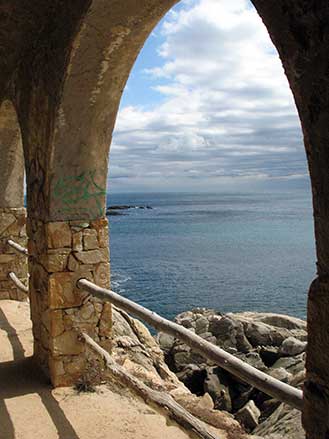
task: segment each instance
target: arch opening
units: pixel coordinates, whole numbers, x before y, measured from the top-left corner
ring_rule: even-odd
[[[212,143],[198,134],[198,128],[186,139],[179,135],[170,143],[170,135],[174,138],[176,127],[172,119],[188,119],[189,106],[194,104],[193,85],[178,60],[168,57],[163,64],[152,68],[152,74],[162,79],[155,85],[166,96],[160,104],[157,103],[150,108],[145,105],[146,88],[133,76],[137,74],[133,69],[131,79],[127,84],[131,97],[123,95],[123,104],[117,120],[117,135],[115,131],[111,149],[109,175],[110,205],[131,205],[139,207],[154,206],[157,211],[152,217],[152,211],[140,210],[128,211],[126,216],[113,216],[111,223],[112,278],[116,288],[120,290],[134,300],[163,315],[170,317],[193,307],[197,295],[197,305],[204,305],[205,299],[200,297],[200,290],[204,296],[204,283],[192,290],[193,294],[188,296],[184,291],[191,290],[191,284],[199,277],[205,275],[204,268],[211,258],[200,259],[197,263],[190,258],[191,246],[184,254],[179,246],[187,245],[188,231],[192,230],[189,240],[199,239],[198,234],[193,235],[193,228],[186,217],[186,210],[182,209],[175,224],[175,209],[188,206],[192,202],[200,203],[200,209],[213,209],[213,199],[207,207],[198,199],[187,200],[182,197],[177,203],[177,195],[166,199],[163,193],[168,186],[172,192],[187,189],[176,181],[171,186],[169,180],[174,178],[173,168],[176,164],[175,154],[181,167],[184,162],[184,147],[187,147],[187,157],[193,162],[187,143],[191,143],[192,156],[196,150],[213,146],[216,141]],[[241,122],[242,132],[247,138],[243,148],[230,158],[242,157],[248,165],[244,168],[238,168],[237,177],[241,171],[242,183],[238,189],[245,191],[246,182],[250,176],[247,169],[262,171],[256,176],[256,180],[260,177],[263,186],[259,185],[264,196],[262,200],[249,198],[238,201],[252,204],[253,218],[239,221],[228,219],[220,224],[226,226],[226,234],[236,226],[236,234],[247,223],[249,227],[254,226],[253,221],[259,221],[259,216],[264,213],[258,208],[263,203],[271,206],[258,227],[275,227],[283,229],[282,222],[287,221],[291,224],[281,234],[274,230],[272,241],[268,243],[271,232],[266,228],[267,238],[256,234],[254,229],[244,246],[252,245],[257,238],[260,244],[265,244],[268,254],[263,251],[258,254],[259,264],[255,270],[250,269],[250,259],[252,252],[246,249],[240,259],[229,253],[230,248],[245,244],[241,241],[224,243],[224,251],[220,251],[221,259],[217,265],[213,264],[212,269],[216,270],[220,264],[227,269],[228,263],[232,263],[235,267],[227,277],[226,282],[219,285],[215,281],[209,289],[215,291],[222,288],[229,289],[236,288],[239,282],[249,283],[251,278],[257,279],[255,283],[242,286],[249,290],[243,310],[256,311],[255,307],[260,306],[259,311],[278,312],[285,314],[294,314],[304,319],[306,315],[306,290],[315,273],[314,254],[314,244],[309,177],[297,111],[280,64],[278,72],[285,83],[284,96],[273,96],[274,110],[265,92],[263,105],[253,111],[253,104],[250,98],[246,100],[246,106],[254,119],[263,112],[268,114],[261,121],[266,128],[252,135],[251,124]],[[274,188],[265,181],[267,179],[287,193],[300,185],[307,193],[306,197],[294,199],[292,204],[289,195],[279,200],[277,196],[270,200],[266,192]],[[203,394],[206,369],[197,369],[194,382],[187,373],[178,368],[181,376],[193,392]],[[176,276],[177,272],[181,272],[179,261],[171,256],[176,253],[190,265],[190,273],[186,270],[186,281],[182,283],[182,277]],[[232,311],[232,302],[238,312],[241,288],[233,293],[228,306],[224,306],[224,311]],[[254,398],[265,413],[267,404],[257,392],[244,388],[244,392],[248,393],[250,398]],[[198,188],[200,169],[206,173],[207,168],[202,169],[202,155],[190,178],[191,182],[198,181],[194,188]],[[298,282],[299,293],[297,297],[294,290],[297,265],[291,266],[294,251],[299,263]],[[250,214],[244,205],[231,206],[225,197],[226,207],[236,209],[236,214]],[[163,44],[163,51],[170,54],[174,50],[179,51],[183,45],[178,48],[166,40]],[[284,99],[289,100],[288,112],[282,111],[281,120],[275,119],[275,111],[284,106]],[[231,181],[231,175],[226,175],[219,172],[214,179],[214,183],[226,180]],[[207,246],[215,244],[209,239],[203,247],[198,244],[191,249],[199,253]],[[237,283],[234,272],[240,269],[242,262],[246,267],[246,273],[238,273],[242,276]],[[170,361],[175,367],[174,354],[189,357],[187,352],[181,352],[171,351]],[[165,175],[168,181],[162,181],[158,200],[154,194],[156,186]],[[143,91],[137,93],[143,104],[139,105],[135,98],[133,84]],[[197,116],[194,120],[195,125],[202,124],[205,118],[196,111]],[[236,130],[225,134],[228,138],[232,136],[237,141]],[[119,189],[122,182],[124,189],[122,194],[115,194],[115,188]],[[204,100],[212,98],[216,103],[212,89]],[[290,221],[292,215],[296,215],[295,230]],[[198,212],[194,212],[197,226],[203,223],[197,216]],[[300,248],[300,233],[307,235]],[[235,411],[241,408],[243,397],[235,406]],[[248,94],[248,86],[240,89],[241,94]],[[234,154],[234,145],[223,144]],[[297,233],[292,248],[290,239],[293,233]],[[182,124],[188,130],[193,123],[189,121]],[[228,212],[217,210],[217,220],[222,221],[219,215]],[[270,254],[275,252],[280,244],[283,249],[282,253]],[[186,173],[190,168],[190,162],[182,166]],[[195,55],[188,66],[199,62]],[[137,59],[141,68],[151,68]],[[264,277],[272,284],[269,292]],[[198,39],[197,45],[202,55],[203,49]],[[294,169],[289,174],[289,158]],[[271,358],[272,366],[278,359],[275,355]],[[289,151],[286,142],[295,143]],[[211,165],[215,168],[219,161],[212,160]],[[289,301],[287,293],[291,294],[290,301],[291,308],[286,306]],[[209,222],[211,228],[215,220],[215,215]],[[169,246],[163,246],[162,239],[167,240]],[[271,414],[273,410],[268,410],[263,420]],[[172,157],[172,167],[170,160],[165,161],[170,153]],[[237,391],[233,397],[240,397],[242,392]],[[257,83],[257,75],[253,75],[253,84]],[[204,195],[199,198],[206,199],[206,190],[202,188]],[[255,291],[259,296],[259,302],[255,301]],[[267,273],[263,266],[272,266]],[[183,25],[182,34],[186,37],[186,30]],[[146,54],[151,51],[146,42]],[[236,100],[236,90],[230,90]],[[223,243],[216,241],[219,250]],[[270,83],[272,71],[266,79]],[[177,80],[171,80],[171,75],[176,75]],[[280,283],[279,287],[273,288],[275,282]],[[174,28],[177,22],[167,24]],[[280,293],[281,288],[282,305],[280,307]],[[264,305],[265,300],[269,300],[269,306]],[[169,78],[169,85],[162,81]],[[115,172],[111,180],[111,168]],[[264,154],[259,153],[264,145]],[[211,162],[211,153],[206,158]],[[264,299],[264,290],[269,295]],[[228,296],[221,297],[223,303]],[[249,185],[253,190],[257,185]],[[300,214],[305,215],[300,222]],[[277,215],[276,221],[270,217]],[[166,203],[171,207],[165,210]],[[305,247],[308,260],[305,260]],[[222,93],[222,97],[231,95]],[[220,108],[224,114],[226,108]],[[145,257],[145,265],[142,257],[143,253]],[[166,313],[170,306],[170,315]],[[264,357],[272,353],[265,352]],[[260,139],[257,135],[262,137],[263,146]],[[111,197],[111,189],[115,195]],[[238,109],[230,108],[231,112]],[[159,264],[155,263],[158,256]],[[174,41],[179,43],[179,37]],[[199,157],[196,153],[196,163]],[[291,108],[296,109],[292,114]],[[130,189],[131,195],[126,194]],[[304,226],[299,228],[302,221]],[[160,159],[164,159],[163,166]],[[201,262],[201,269],[197,265]],[[144,194],[148,191],[153,194]],[[221,233],[224,229],[216,231]],[[200,105],[206,105],[201,101]],[[243,116],[240,111],[239,117]],[[184,19],[188,21],[185,14]]]
[[[27,295],[17,288],[8,277],[9,272],[15,272],[19,279],[26,285],[27,283],[27,259],[22,255],[17,255],[13,249],[8,246],[7,240],[11,239],[26,247],[27,243],[26,230],[26,211],[24,205],[24,160],[21,133],[20,128],[15,109],[10,100],[4,100],[0,106],[0,154],[1,158],[0,163],[0,299],[27,300]]]
[[[113,218],[113,236],[118,229],[118,239],[112,238],[112,272],[118,282],[130,277],[122,287],[126,290],[152,291],[152,282],[167,296],[177,296],[176,289],[185,298],[168,305],[170,312],[163,307],[159,310],[169,318],[193,305],[215,307],[225,311],[251,310],[256,307],[263,311],[276,311],[306,318],[306,290],[315,273],[313,233],[309,179],[299,120],[289,87],[276,51],[258,14],[244,2],[232,4],[204,1],[194,2],[194,6],[176,8],[151,35],[137,61],[137,67],[133,70],[124,95],[111,148],[109,180],[109,192],[146,192],[129,196],[115,194],[110,204],[154,205],[155,211],[136,210],[142,215],[131,220],[127,217]],[[165,275],[156,263],[158,238],[171,235],[174,244],[178,227],[188,240],[186,227],[191,227],[190,242],[185,241],[186,251],[159,244],[166,257],[168,268]],[[148,267],[142,267],[136,283],[130,278],[137,273],[141,261],[137,256],[144,244],[146,254],[152,255],[147,278],[143,274]],[[215,273],[207,274],[202,282],[197,264],[205,264],[207,260]],[[146,243],[147,232],[142,219],[147,211],[147,221],[155,224]],[[167,200],[163,192],[197,192],[196,198],[168,194]],[[145,305],[152,308],[160,302],[146,293]],[[213,298],[219,282],[225,293],[219,293],[218,302]],[[201,229],[194,232],[188,218],[192,218]],[[207,241],[207,227],[213,228],[212,242]],[[201,299],[197,291],[210,291]],[[190,259],[190,253],[200,254],[200,258]],[[125,276],[128,256],[131,267]],[[220,10],[225,20],[216,20]],[[235,265],[246,267],[243,271],[234,269]],[[203,69],[190,70],[194,63]],[[233,281],[235,293],[228,294]],[[196,287],[190,288],[191,274]],[[268,291],[267,305],[262,292]],[[138,241],[139,229],[145,238]],[[157,200],[150,192],[160,192]],[[231,229],[236,238],[228,239]],[[157,90],[148,93],[147,85]],[[169,265],[178,269],[172,274]],[[166,275],[171,278],[170,284],[165,281]],[[199,297],[198,303],[193,303],[193,297]],[[207,67],[206,59],[213,58]],[[136,247],[131,248],[131,242],[136,242]],[[239,249],[239,255],[231,247]],[[145,57],[152,60],[148,65]],[[231,260],[231,269],[226,263]],[[190,295],[183,294],[190,289]]]

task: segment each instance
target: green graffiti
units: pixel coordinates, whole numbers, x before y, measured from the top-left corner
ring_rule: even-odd
[[[54,186],[54,198],[61,202],[61,211],[66,212],[71,212],[77,209],[80,210],[90,211],[91,207],[90,208],[90,200],[94,200],[95,206],[101,216],[102,214],[102,205],[99,198],[106,195],[106,190],[98,185],[95,181],[96,170],[84,172],[77,176],[68,176],[60,178]],[[81,207],[82,202],[88,203],[89,206],[85,207]]]

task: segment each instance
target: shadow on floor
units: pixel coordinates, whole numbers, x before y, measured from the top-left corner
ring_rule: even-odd
[[[22,344],[16,331],[10,324],[2,310],[0,308],[0,328],[6,331],[13,350],[14,361],[0,363],[0,439],[15,439],[15,430],[4,400],[8,399],[34,393],[39,395],[57,430],[59,439],[79,439],[74,429],[65,415],[58,402],[52,394],[52,388],[49,381],[36,365],[32,357],[25,358],[25,352]]]
[[[16,331],[14,327],[11,325],[3,311],[2,311],[0,307],[0,328],[5,331],[7,332],[7,336],[11,344],[13,351],[13,357],[14,361],[18,360],[19,359],[25,358],[25,351]]]

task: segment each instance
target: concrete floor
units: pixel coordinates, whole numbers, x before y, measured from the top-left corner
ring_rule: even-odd
[[[0,439],[147,439],[186,439],[196,436],[188,434],[175,424],[169,423],[167,418],[146,404],[140,399],[133,395],[126,389],[120,391],[110,389],[108,385],[99,386],[96,393],[78,393],[70,388],[52,389],[46,377],[42,375],[33,362],[32,357],[32,342],[31,323],[29,317],[29,304],[5,300],[0,302]]]

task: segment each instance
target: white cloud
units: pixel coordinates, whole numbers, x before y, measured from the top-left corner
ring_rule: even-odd
[[[111,152],[111,161],[117,168],[110,167],[110,177],[124,176],[126,185],[130,177],[133,186],[149,180],[154,184],[165,186],[171,177],[172,184],[187,188],[192,177],[212,186],[219,179],[231,182],[239,179],[282,178],[305,175],[306,166],[299,122],[291,93],[281,63],[264,26],[250,2],[245,0],[201,0],[185,2],[185,8],[168,14],[160,30],[165,41],[158,49],[163,61],[161,66],[146,71],[152,84],[161,78],[161,83],[153,86],[164,98],[155,108],[124,107],[119,113]]]

